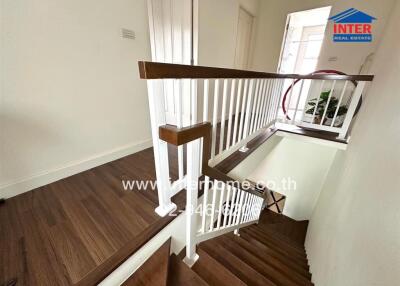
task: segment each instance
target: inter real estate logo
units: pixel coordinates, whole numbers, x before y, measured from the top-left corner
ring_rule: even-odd
[[[372,22],[375,18],[365,13],[353,8],[347,10],[329,18],[330,21],[331,19],[334,23],[334,29],[333,42],[372,42]]]

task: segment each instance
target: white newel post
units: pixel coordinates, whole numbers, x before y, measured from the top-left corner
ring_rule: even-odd
[[[200,139],[194,141],[187,144],[187,189],[186,212],[186,256],[183,261],[190,267],[192,267],[199,257],[196,253],[196,237],[197,217],[196,212],[198,197],[198,191],[199,187],[198,182],[200,175]]]
[[[150,113],[153,147],[154,151],[155,165],[157,180],[157,187],[158,191],[159,205],[155,210],[157,214],[163,217],[175,210],[176,210],[177,206],[171,202],[171,186],[169,178],[168,146],[166,142],[159,139],[159,126],[166,124],[165,101],[164,102],[163,80],[147,80]]]

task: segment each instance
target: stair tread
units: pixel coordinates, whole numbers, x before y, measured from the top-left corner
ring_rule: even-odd
[[[200,244],[198,248],[201,248],[211,256],[222,264],[231,272],[235,274],[237,277],[248,285],[273,286],[277,286],[277,284],[273,282],[264,276],[248,265],[243,261],[239,258],[234,255],[229,251],[213,242],[209,243],[211,241],[207,241]]]
[[[272,248],[276,249],[276,251],[283,253],[288,256],[292,257],[308,265],[307,257],[306,256],[305,252],[301,253],[292,249],[286,244],[285,243],[274,240],[268,235],[261,233],[258,231],[254,229],[247,228],[243,228],[242,230],[241,228],[241,233],[245,233],[251,236],[256,239],[262,243],[272,247]]]
[[[304,246],[301,245],[296,242],[289,239],[283,235],[279,233],[276,232],[273,228],[248,226],[247,229],[251,229],[256,231],[264,235],[266,235],[272,240],[280,244],[284,244],[287,246],[300,254],[304,254],[305,250]]]
[[[302,259],[301,260],[286,253],[281,251],[274,246],[270,245],[255,237],[246,232],[242,232],[241,235],[245,240],[256,246],[260,249],[260,251],[266,252],[275,257],[286,261],[290,261],[291,264],[295,264],[299,267],[307,271],[309,271],[309,267],[307,262]]]
[[[192,268],[195,272],[201,276],[208,284],[218,286],[230,285],[235,286],[245,286],[246,284],[237,277],[231,272],[223,265],[208,254],[207,252],[200,248],[198,248],[198,254],[200,258]]]
[[[197,273],[190,268],[173,253],[170,258],[170,271],[168,277],[168,285],[173,286],[180,286],[180,285],[184,286],[188,285],[199,286],[204,286],[208,285]]]
[[[306,283],[310,281],[311,277],[309,272],[301,268],[296,266],[298,265],[285,262],[273,256],[260,251],[260,249],[243,238],[232,234],[227,234],[225,238],[232,240],[232,242],[237,244],[241,248],[245,249],[253,255],[267,264],[273,267],[286,275],[293,275],[296,281],[298,281]]]
[[[261,215],[259,222],[259,226],[269,226],[269,228],[273,228],[277,232],[283,235],[285,238],[295,242],[302,246],[304,245],[305,238],[307,230],[308,224],[308,220],[297,221],[282,214],[278,214],[273,212],[269,210],[264,210]]]
[[[221,236],[213,243],[217,243],[222,248],[226,249],[244,262],[249,266],[268,279],[274,282],[276,285],[287,286],[305,285],[310,286],[312,285],[310,281],[306,279],[302,278],[296,279],[297,277],[293,275],[293,271],[283,272],[274,267],[270,264],[265,262],[261,259],[245,248],[240,246],[236,241],[230,238],[225,236]]]
[[[130,277],[121,285],[125,286],[158,285],[163,286],[167,286],[168,270],[170,251],[170,243],[171,239],[168,239],[144,264]]]
[[[265,224],[259,224],[261,230],[266,231],[272,231],[280,238],[302,249],[304,249],[305,234],[308,223],[298,222],[296,224],[292,223],[288,223],[278,223],[263,225]]]

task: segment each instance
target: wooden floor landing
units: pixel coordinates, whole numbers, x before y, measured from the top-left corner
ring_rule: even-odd
[[[112,269],[119,265],[129,254],[134,252],[156,233],[172,220],[172,217],[161,218],[155,214],[154,209],[158,205],[157,192],[149,189],[140,191],[124,191],[121,183],[123,179],[136,180],[155,180],[153,149],[150,148],[137,153],[9,199],[0,208],[0,285],[6,285],[10,280],[17,279],[17,286],[28,285],[94,285]],[[182,192],[173,199],[179,206],[183,206],[185,198]],[[171,152],[171,161],[176,160],[175,152]],[[176,169],[171,169],[171,175],[176,178]]]

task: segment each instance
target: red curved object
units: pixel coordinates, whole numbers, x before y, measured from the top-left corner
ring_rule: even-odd
[[[289,86],[284,95],[282,101],[282,109],[287,119],[289,120],[292,119],[288,116],[287,111],[285,105],[287,96],[292,87],[293,86],[302,79],[296,79],[293,84]],[[346,73],[335,70],[317,70],[307,75],[313,75],[322,73],[333,74],[343,75],[347,75]]]

